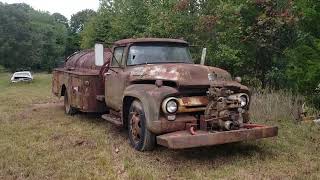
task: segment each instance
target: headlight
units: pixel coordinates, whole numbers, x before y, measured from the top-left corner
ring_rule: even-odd
[[[236,82],[241,83],[242,82],[242,78],[240,77],[236,77],[235,80]]]
[[[239,94],[234,94],[229,96],[228,99],[234,101],[238,101],[240,103],[240,107],[243,108],[247,107],[248,106],[249,106],[250,99],[248,94],[244,93],[237,93]]]
[[[241,95],[243,96],[240,96],[239,100],[240,98],[240,104],[242,108],[248,105],[249,101],[248,97],[245,95]]]
[[[217,78],[217,74],[213,73],[209,73],[208,76],[209,81],[211,81],[211,82],[216,80]]]
[[[178,110],[178,103],[176,98],[168,98],[164,100],[162,104],[162,108],[163,112],[167,113],[172,114],[176,113]]]

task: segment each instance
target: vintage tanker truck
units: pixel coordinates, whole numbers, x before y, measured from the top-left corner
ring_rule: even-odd
[[[152,150],[158,144],[174,149],[179,149],[222,144],[277,136],[278,128],[274,127],[249,123],[250,93],[248,87],[240,84],[241,78],[233,79],[227,71],[217,68],[194,64],[190,56],[188,44],[185,40],[150,38],[120,40],[114,43],[112,48],[104,48],[102,44],[96,44],[95,48],[78,52],[67,58],[64,67],[55,69],[53,73],[52,90],[55,95],[59,97],[64,96],[65,114],[72,115],[79,111],[102,113],[102,118],[118,126],[122,126],[128,129],[130,143],[137,151],[145,151]]]

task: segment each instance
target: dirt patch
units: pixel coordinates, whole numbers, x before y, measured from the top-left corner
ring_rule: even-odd
[[[55,134],[53,134],[51,138],[51,140],[56,141],[57,141],[63,138],[65,136],[63,134],[57,133]]]
[[[73,148],[80,147],[92,149],[96,149],[97,148],[97,144],[94,140],[90,140],[90,139],[84,137],[80,137],[72,136],[60,133],[56,133],[51,136],[50,140],[54,142],[54,143],[59,149],[68,148]]]
[[[46,103],[38,104],[33,104],[29,107],[25,109],[18,114],[17,115],[17,119],[25,119],[31,116],[32,114],[32,112],[37,112],[41,110],[41,109],[45,109],[54,108],[54,109],[63,108],[63,101],[57,101],[55,102]]]
[[[97,145],[95,141],[81,138],[81,139],[74,140],[76,141],[73,143],[74,148],[75,147],[77,146],[86,147],[92,149],[98,148],[97,147]]]
[[[55,108],[59,108],[63,107],[63,101],[58,101],[56,102],[46,103],[38,104],[34,104],[32,105],[32,109],[33,111],[37,111],[39,109]]]

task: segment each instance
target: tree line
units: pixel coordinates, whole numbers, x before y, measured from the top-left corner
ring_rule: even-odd
[[[314,94],[315,90],[320,82],[320,1],[316,0],[215,0],[100,0],[100,7],[98,11],[84,10],[74,15],[69,22],[62,15],[56,14],[51,15],[47,13],[36,11],[24,4],[14,5],[0,4],[0,63],[7,68],[15,68],[23,65],[27,65],[34,69],[45,69],[50,70],[54,67],[66,56],[80,49],[91,48],[95,42],[112,42],[123,38],[140,37],[153,37],[182,38],[199,48],[192,49],[195,61],[200,60],[200,51],[202,47],[208,48],[207,61],[208,65],[224,68],[234,75],[243,77],[245,83],[255,87],[279,89],[286,88],[307,95]],[[320,96],[313,95],[313,100]]]
[[[90,19],[91,17],[96,15],[96,12],[92,10],[84,10],[72,16],[70,21],[64,16],[58,13],[50,14],[46,12],[34,10],[32,7],[26,4],[4,4],[0,2],[0,65],[12,71],[21,70],[25,70],[46,71],[51,72],[53,68],[64,62],[65,57],[80,49],[80,33],[83,29],[84,23]]]

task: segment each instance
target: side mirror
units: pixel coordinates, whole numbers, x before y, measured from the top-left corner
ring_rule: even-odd
[[[103,44],[95,44],[95,65],[98,66],[103,66],[104,62],[104,48]]]
[[[207,48],[203,48],[202,52],[201,61],[201,65],[205,65],[206,56],[207,50]]]

